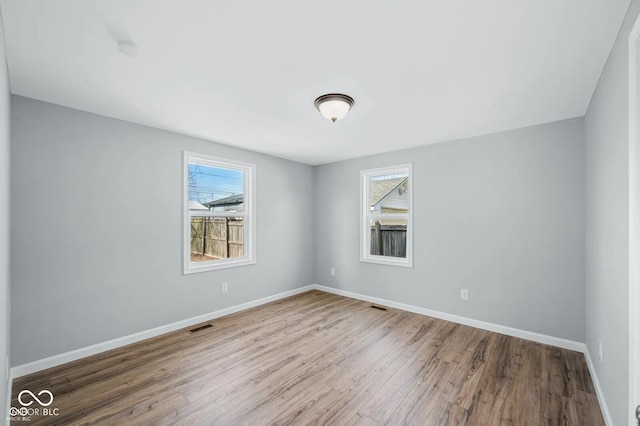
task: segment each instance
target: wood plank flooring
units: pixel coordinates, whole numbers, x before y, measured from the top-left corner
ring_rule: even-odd
[[[32,415],[29,423],[14,420],[11,425],[79,425],[92,424],[153,425],[277,425],[303,424],[360,425],[605,425],[583,354],[389,308],[385,310],[373,309],[369,303],[317,291],[312,291],[210,321],[213,326],[193,334],[181,330],[17,379],[13,382],[12,407],[21,407],[16,396],[24,389],[36,394],[45,388],[55,396],[48,409],[59,414],[45,416],[36,400],[29,408],[39,407],[39,415]],[[29,394],[24,394],[23,403],[33,400]]]

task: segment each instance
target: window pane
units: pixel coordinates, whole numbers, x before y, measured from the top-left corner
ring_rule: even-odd
[[[361,240],[360,257],[361,261],[389,265],[405,267],[413,267],[412,198],[412,163],[365,170],[360,171],[361,209]]]
[[[376,218],[370,220],[371,237],[370,250],[370,255],[406,258],[407,234],[407,218]]]
[[[252,164],[184,151],[183,155],[184,165],[183,171],[184,197],[183,202],[185,207],[183,227],[183,274],[190,274],[255,264],[255,190],[254,186],[256,166]]]
[[[244,211],[244,173],[238,170],[208,166],[196,163],[189,163],[188,174],[189,198],[189,210],[193,213],[200,211],[225,212],[240,212]]]
[[[369,196],[370,210],[385,213],[407,213],[409,210],[409,188],[408,173],[401,173],[378,176],[371,176],[369,179]]]
[[[242,218],[228,217],[192,217],[191,222],[191,262],[199,262],[230,258],[240,257],[244,256],[244,221]]]

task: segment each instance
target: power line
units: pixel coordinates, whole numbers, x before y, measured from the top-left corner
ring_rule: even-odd
[[[242,177],[238,177],[222,175],[210,173],[203,172],[199,172],[195,171],[196,172],[189,171],[189,173],[195,175],[196,179],[198,175],[204,175],[216,177],[220,177],[229,179],[244,180],[244,176]]]

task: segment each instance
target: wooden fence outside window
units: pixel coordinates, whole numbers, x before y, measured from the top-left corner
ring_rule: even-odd
[[[226,217],[192,217],[191,222],[191,246],[192,260],[195,260],[193,255],[199,255],[204,257],[197,260],[208,260],[205,258],[212,258],[209,260],[239,257],[244,256],[244,224],[242,218]]]
[[[406,258],[406,239],[407,229],[406,225],[381,225],[377,220],[371,228],[371,255],[375,255],[397,257]]]

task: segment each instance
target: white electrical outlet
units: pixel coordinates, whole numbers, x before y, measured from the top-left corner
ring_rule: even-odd
[[[228,291],[228,283],[222,283],[221,286],[221,293],[227,293]]]
[[[335,276],[336,275],[335,268],[332,267],[330,270],[330,272],[331,276]]]
[[[598,342],[598,357],[600,362],[603,362],[603,348],[602,343],[599,339]]]
[[[468,300],[469,295],[468,293],[468,289],[461,289],[460,298],[463,300]]]

